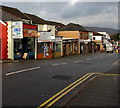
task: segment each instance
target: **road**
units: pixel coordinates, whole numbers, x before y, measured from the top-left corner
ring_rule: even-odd
[[[9,63],[4,63],[2,66],[2,100],[3,106],[32,106],[36,107],[40,105],[55,94],[57,93],[81,77],[88,73],[105,73],[117,65],[118,58],[118,54],[116,53],[96,53],[94,54],[87,54],[77,55],[66,57],[56,59],[42,60],[34,60],[21,62]]]

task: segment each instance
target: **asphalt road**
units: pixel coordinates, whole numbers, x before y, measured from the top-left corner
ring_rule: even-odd
[[[34,60],[21,62],[9,63],[4,63],[2,66],[2,102],[3,106],[32,106],[36,107],[38,106],[55,94],[64,88],[78,79],[84,75],[88,73],[106,73],[116,65],[119,58],[117,53],[97,53],[93,54],[85,54],[66,57],[56,59],[42,60]]]

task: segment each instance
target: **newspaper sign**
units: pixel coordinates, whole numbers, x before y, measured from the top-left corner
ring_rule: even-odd
[[[12,22],[12,34],[13,38],[23,38],[23,25],[22,21],[14,21],[16,22]]]

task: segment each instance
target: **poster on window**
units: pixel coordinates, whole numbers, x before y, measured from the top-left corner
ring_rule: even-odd
[[[23,25],[22,21],[15,21],[13,22],[12,23],[12,34],[13,38],[23,38]]]
[[[24,29],[23,32],[23,36],[26,37],[40,37],[40,33],[39,33],[35,30]]]

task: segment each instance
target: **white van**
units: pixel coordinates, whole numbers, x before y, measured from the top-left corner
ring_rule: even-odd
[[[112,44],[111,43],[107,43],[109,44],[106,44],[106,53],[110,52],[113,53],[114,49]]]

